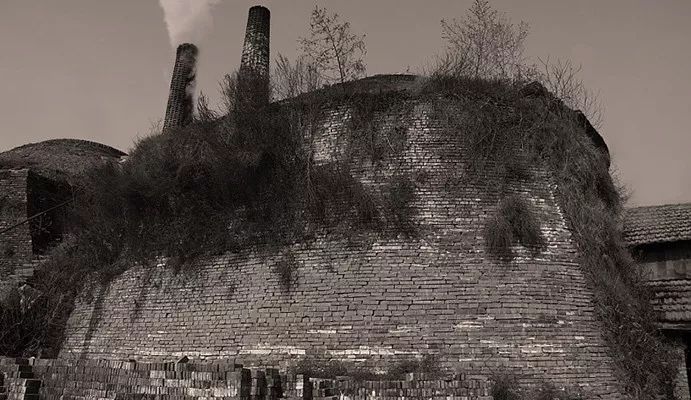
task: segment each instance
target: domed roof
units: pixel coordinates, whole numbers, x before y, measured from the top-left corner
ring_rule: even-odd
[[[0,153],[0,168],[28,168],[50,179],[72,183],[80,175],[89,168],[107,161],[115,161],[127,154],[107,145],[85,140],[73,139],[53,139],[35,143],[31,143]]]

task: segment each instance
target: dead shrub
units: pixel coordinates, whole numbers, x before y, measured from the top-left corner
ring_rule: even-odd
[[[507,374],[495,374],[491,379],[492,383],[491,394],[494,400],[523,400],[522,395],[518,388],[518,381],[514,376]]]
[[[504,261],[511,260],[514,256],[511,246],[514,242],[518,242],[530,250],[533,256],[537,255],[545,248],[546,243],[541,231],[539,221],[530,204],[519,195],[512,195],[502,199],[498,204],[495,216],[488,220],[485,228],[486,248],[488,253]]]
[[[349,138],[348,157],[352,159],[362,153],[366,154],[372,163],[377,164],[388,158],[399,154],[404,150],[407,137],[407,126],[400,121],[390,128],[381,127],[376,116],[386,114],[393,115],[400,119],[399,115],[405,114],[406,98],[402,93],[396,92],[373,94],[366,93],[352,94],[345,98],[345,103],[350,107],[351,113],[349,124]]]
[[[336,163],[314,167],[309,177],[308,209],[313,220],[328,226],[336,226],[342,223],[348,224],[356,228],[372,228],[379,218],[379,212],[373,195],[347,171],[345,166]]]
[[[509,261],[513,259],[514,255],[511,247],[514,241],[513,230],[507,219],[500,214],[498,214],[489,218],[485,227],[485,243],[486,251],[491,255],[502,261]]]
[[[273,267],[274,272],[278,277],[281,288],[283,292],[289,292],[293,285],[297,283],[297,277],[298,265],[297,261],[292,253],[288,252]]]

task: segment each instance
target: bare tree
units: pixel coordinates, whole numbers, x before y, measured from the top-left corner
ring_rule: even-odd
[[[228,113],[232,112],[236,110],[237,95],[238,89],[238,72],[234,72],[231,74],[225,74],[223,80],[219,84],[219,89],[223,106],[225,112]]]
[[[515,25],[504,15],[493,9],[487,0],[475,0],[468,10],[468,14],[461,20],[441,21],[442,36],[447,42],[446,53],[440,58],[437,69],[440,73],[477,78],[492,79],[516,79],[523,75],[524,68],[524,43],[529,31],[528,25],[524,22]]]
[[[524,21],[514,25],[504,14],[492,8],[488,0],[474,0],[465,17],[459,20],[441,21],[442,36],[447,42],[447,49],[436,61],[431,73],[447,76],[466,77],[488,79],[502,79],[512,81],[521,81],[536,80],[571,108],[579,109],[586,115],[593,126],[597,128],[602,125],[603,117],[602,107],[597,94],[587,89],[579,75],[582,66],[576,66],[570,61],[541,59],[536,63],[529,63],[524,54],[524,43],[529,31],[529,26]]]
[[[326,9],[315,6],[311,16],[309,38],[301,37],[299,41],[303,54],[316,69],[322,79],[326,83],[344,82],[349,80],[356,79],[364,75],[366,68],[363,58],[366,53],[366,48],[364,40],[365,35],[360,36],[351,32],[350,23],[340,21],[338,14],[329,14]]]
[[[316,65],[312,64],[304,55],[300,57],[293,63],[286,57],[279,53],[272,71],[272,79],[271,79],[274,98],[277,100],[294,97],[302,93],[305,93],[319,88],[322,84],[322,79],[317,70]]]
[[[571,108],[580,110],[585,114],[589,121],[596,129],[601,127],[603,122],[603,108],[598,93],[592,91],[587,88],[579,76],[582,69],[581,65],[576,66],[569,60],[559,60],[553,61],[548,57],[545,59],[539,59],[539,65],[534,67],[534,79],[540,81],[547,90],[560,99]]]
[[[197,106],[196,108],[197,112],[196,119],[199,121],[207,122],[215,120],[219,117],[218,113],[210,107],[208,97],[201,91],[197,99]]]

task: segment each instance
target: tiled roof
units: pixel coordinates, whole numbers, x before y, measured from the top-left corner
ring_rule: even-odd
[[[627,243],[632,246],[646,244],[669,242],[684,240],[691,240],[691,203],[679,204],[653,206],[649,206],[626,209],[624,217],[624,238]]]
[[[670,281],[653,281],[648,283],[654,293],[654,297],[651,302],[654,309],[660,314],[660,323],[670,323],[691,322],[691,283],[687,280],[672,280]]]

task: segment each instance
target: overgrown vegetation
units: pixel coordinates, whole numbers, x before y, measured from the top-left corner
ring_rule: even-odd
[[[379,125],[381,121],[375,118],[376,113],[382,113],[388,110],[407,111],[405,97],[402,93],[393,92],[385,94],[371,94],[365,93],[357,95],[357,101],[352,102],[351,114],[349,124],[351,134],[349,138],[347,153],[351,159],[361,152],[367,155],[373,164],[377,164],[393,155],[400,154],[404,149],[407,136],[407,126],[397,125],[392,129],[384,129]]]
[[[356,147],[331,163],[319,164],[314,162],[307,132],[315,128],[324,99],[349,104],[358,104],[359,95],[338,90],[336,96],[325,93],[289,103],[267,105],[260,109],[244,110],[245,103],[237,101],[237,80],[230,75],[223,86],[227,109],[222,117],[210,109],[202,95],[197,118],[187,126],[139,139],[125,163],[104,165],[88,172],[76,191],[69,221],[72,234],[41,270],[59,271],[61,275],[38,277],[32,283],[40,292],[34,306],[17,313],[17,304],[10,302],[1,306],[6,320],[0,330],[0,336],[15,335],[3,355],[32,356],[42,349],[53,354],[59,348],[59,339],[74,299],[84,286],[93,282],[107,282],[137,263],[146,264],[166,259],[170,266],[188,272],[200,257],[257,246],[280,246],[311,237],[318,231],[347,236],[365,232],[377,234],[404,225],[407,217],[391,207],[392,201],[386,189],[365,187],[351,172],[354,158],[369,158],[378,162],[395,154],[388,148],[369,146],[369,151]],[[294,263],[288,257],[274,268],[284,292],[296,283]],[[402,176],[391,184],[391,190],[407,194],[400,210],[405,210],[405,202],[412,199],[412,186],[401,186]],[[364,128],[346,130],[351,144],[360,140]],[[357,116],[358,127],[373,126],[363,119],[374,118],[373,112]],[[20,332],[10,332],[10,326],[27,327]],[[376,143],[377,129],[367,132]],[[45,282],[52,280],[57,283],[49,287]]]
[[[462,78],[514,81],[538,81],[571,108],[581,110],[595,127],[600,127],[603,120],[603,109],[597,94],[586,87],[579,75],[582,67],[567,60],[544,58],[538,58],[537,62],[530,61],[525,54],[525,41],[529,33],[529,25],[522,20],[516,25],[503,13],[493,8],[488,0],[474,0],[462,19],[441,20],[442,37],[447,43],[446,49],[437,59],[431,70],[432,75]]]
[[[55,358],[63,339],[65,324],[72,310],[74,298],[78,295],[84,277],[80,268],[74,268],[71,261],[83,256],[76,254],[74,248],[66,250],[67,246],[62,246],[53,251],[50,268],[42,268],[22,287],[13,289],[4,299],[0,299],[0,354],[7,356],[32,356],[50,358]]]
[[[533,164],[546,167],[555,183],[557,198],[567,218],[570,230],[579,250],[579,263],[595,295],[596,312],[602,326],[613,357],[623,373],[628,391],[637,398],[652,399],[661,394],[672,399],[677,360],[654,325],[655,315],[650,305],[649,294],[642,283],[636,266],[625,246],[618,228],[622,207],[622,196],[608,173],[609,156],[594,145],[574,112],[564,106],[561,101],[547,93],[540,95],[528,95],[520,90],[522,83],[438,77],[425,89],[443,93],[446,98],[439,100],[438,110],[449,125],[449,129],[467,149],[470,160],[466,171],[474,181],[502,198],[515,177],[525,175],[514,171],[528,171]],[[510,199],[501,200],[499,210],[507,209],[512,218],[496,218],[488,223],[488,247],[504,255],[513,238],[525,235],[525,243],[536,250],[543,246],[537,223],[520,203]],[[514,172],[506,173],[505,160],[524,163],[523,167],[510,167]],[[453,104],[459,104],[466,113],[453,112]]]
[[[326,8],[315,6],[311,15],[309,37],[301,37],[299,41],[303,55],[309,60],[309,64],[315,68],[322,81],[329,83],[339,82],[343,83],[364,76],[366,68],[364,58],[366,51],[364,36],[352,33],[349,22],[341,22],[339,15],[329,13]]]
[[[339,163],[315,166],[310,175],[310,181],[308,197],[308,208],[310,213],[314,218],[327,226],[336,227],[345,222],[348,226],[342,228],[349,228],[364,229],[373,228],[380,219],[380,212],[373,194],[351,175],[344,164]]]
[[[112,278],[136,261],[146,262],[160,255],[190,267],[196,257],[228,250],[238,250],[249,244],[281,245],[309,236],[311,229],[326,229],[333,233],[382,229],[404,233],[410,228],[415,181],[401,170],[378,192],[364,186],[350,173],[350,158],[316,166],[301,134],[319,114],[309,110],[310,104],[297,102],[282,106],[270,106],[253,115],[230,112],[226,117],[202,117],[186,128],[142,139],[122,166],[106,166],[92,171],[78,193],[73,221],[75,235],[43,270],[47,275],[32,283],[41,293],[23,313],[16,299],[2,306],[2,321],[3,353],[9,355],[34,355],[41,348],[47,354],[56,349],[73,300],[88,277]],[[608,173],[607,158],[591,141],[572,112],[550,95],[526,95],[517,83],[434,77],[419,92],[438,102],[437,111],[464,148],[464,157],[468,156],[465,174],[499,197],[498,214],[486,233],[493,254],[504,254],[515,240],[534,251],[545,245],[539,230],[539,218],[526,201],[516,196],[503,198],[510,187],[533,176],[532,165],[546,167],[555,183],[557,196],[579,250],[579,262],[595,294],[596,310],[612,355],[626,375],[629,391],[643,400],[664,392],[671,398],[676,360],[657,333],[648,299],[617,228],[621,198]],[[275,269],[285,288],[295,281],[292,268]],[[372,133],[382,131],[362,122],[352,126]],[[373,115],[361,110],[358,118],[365,120]],[[369,146],[391,151],[387,146]]]
[[[485,228],[486,248],[488,253],[501,260],[507,261],[513,259],[514,255],[511,247],[513,243],[518,242],[530,250],[533,256],[537,255],[545,248],[546,243],[541,231],[539,221],[530,204],[519,195],[514,194],[501,199],[497,207],[496,213],[493,217],[489,218]]]
[[[199,118],[187,127],[141,139],[123,165],[108,165],[91,171],[78,191],[72,217],[74,237],[66,241],[32,283],[38,293],[31,296],[16,294],[0,307],[0,352],[7,355],[55,354],[72,301],[92,276],[108,281],[136,262],[147,263],[163,255],[171,264],[191,266],[197,257],[256,244],[280,246],[307,236],[315,229],[345,233],[353,231],[383,229],[414,235],[412,220],[415,182],[399,170],[380,194],[362,184],[351,172],[350,163],[361,148],[373,166],[401,151],[407,131],[402,127],[384,135],[373,119],[375,112],[387,110],[395,99],[387,96],[353,95],[341,89],[339,96],[351,96],[352,117],[346,157],[327,164],[315,165],[310,145],[304,146],[302,134],[318,119],[323,98],[311,96],[282,105],[272,105],[248,113],[237,104],[233,79],[228,79],[225,90],[228,115],[219,117],[205,106],[200,107]],[[595,295],[596,310],[614,359],[625,374],[629,392],[637,398],[652,399],[662,392],[671,399],[677,362],[655,328],[648,297],[618,231],[621,197],[609,175],[607,157],[591,143],[573,112],[549,94],[528,95],[520,90],[524,83],[520,60],[525,30],[516,30],[501,19],[474,42],[463,42],[472,32],[447,23],[447,35],[462,49],[421,88],[420,95],[435,99],[440,116],[465,150],[467,176],[499,197],[497,214],[489,220],[485,233],[489,252],[501,259],[510,259],[510,246],[517,241],[536,253],[545,246],[537,216],[526,201],[516,196],[504,197],[511,185],[531,178],[534,165],[548,170],[579,252],[579,262]],[[294,260],[285,259],[274,268],[285,291],[294,283]],[[476,0],[478,22],[497,20],[485,1]],[[313,375],[342,373],[340,365],[311,366]],[[356,59],[348,71],[337,65],[339,81],[361,71]],[[565,76],[564,92],[580,86],[569,77],[568,68],[555,76]],[[349,36],[351,50],[360,55],[360,37]],[[497,392],[495,398],[516,398],[506,390]],[[493,48],[477,44],[499,37]],[[501,59],[483,51],[488,49],[507,56]],[[466,64],[471,59],[496,65]],[[411,372],[413,365],[390,370]]]

